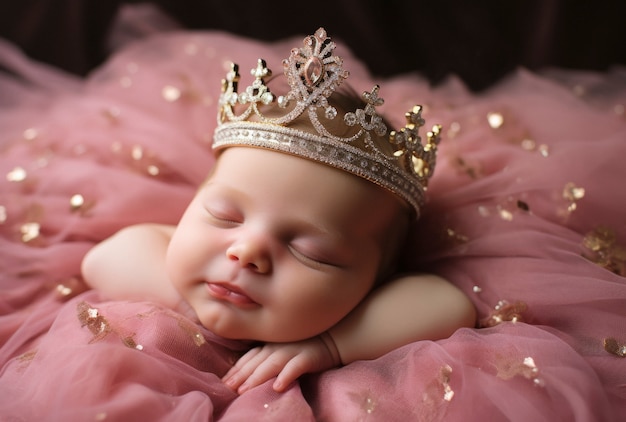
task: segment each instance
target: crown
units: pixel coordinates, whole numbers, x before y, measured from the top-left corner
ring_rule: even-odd
[[[306,37],[301,48],[293,48],[289,57],[283,61],[284,73],[290,88],[286,94],[276,97],[265,83],[272,73],[262,58],[251,71],[254,81],[241,92],[237,92],[240,78],[238,65],[233,63],[222,84],[217,125],[214,136],[213,149],[217,151],[230,146],[249,146],[284,152],[335,167],[368,180],[394,193],[410,204],[417,218],[425,201],[425,192],[435,167],[437,148],[440,138],[441,126],[435,125],[427,134],[427,141],[423,144],[418,131],[424,124],[421,106],[416,105],[405,114],[406,124],[403,129],[388,131],[386,123],[375,109],[385,102],[379,95],[379,86],[375,85],[371,91],[362,93],[363,106],[353,111],[346,111],[341,122],[336,121],[338,112],[333,99],[340,85],[350,74],[342,68],[343,60],[332,53],[336,46],[321,27],[312,35]]]

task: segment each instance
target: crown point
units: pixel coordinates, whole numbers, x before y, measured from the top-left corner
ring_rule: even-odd
[[[258,58],[257,67],[251,70],[251,75],[255,77],[256,79],[260,79],[271,76],[272,72],[271,71],[267,66],[265,60],[261,59],[259,59]]]

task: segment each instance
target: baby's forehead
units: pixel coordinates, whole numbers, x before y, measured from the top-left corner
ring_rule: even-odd
[[[260,189],[265,188],[264,184],[272,183],[271,194],[266,196],[250,194],[256,201],[284,200],[285,205],[280,212],[285,217],[295,213],[308,211],[303,205],[308,205],[314,209],[322,205],[324,210],[318,214],[320,219],[330,219],[338,217],[343,221],[358,223],[368,228],[371,220],[384,222],[386,226],[394,224],[397,219],[410,214],[409,206],[398,197],[372,181],[357,176],[344,170],[296,155],[265,149],[238,146],[224,149],[218,158],[217,169],[214,173],[220,181],[235,191],[248,191],[253,185]],[[278,175],[279,180],[265,178],[265,174]],[[391,218],[384,219],[387,214]]]

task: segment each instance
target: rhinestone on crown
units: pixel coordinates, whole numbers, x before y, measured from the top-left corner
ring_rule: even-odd
[[[222,84],[222,91],[219,101],[218,123],[215,132],[213,149],[218,150],[231,146],[249,146],[269,149],[291,154],[332,166],[364,178],[389,190],[410,204],[418,217],[425,200],[425,192],[434,171],[441,127],[436,124],[428,134],[424,145],[418,131],[424,124],[421,106],[417,105],[407,112],[405,128],[388,132],[383,119],[375,109],[385,102],[379,95],[379,85],[363,94],[364,108],[344,113],[343,119],[344,125],[356,129],[348,136],[335,135],[321,120],[319,110],[323,118],[329,121],[337,117],[338,111],[328,100],[350,73],[342,68],[344,60],[332,54],[336,46],[321,27],[315,34],[305,37],[302,47],[292,49],[289,57],[283,61],[284,73],[291,88],[286,94],[276,97],[270,90],[265,81],[272,73],[263,59],[259,59],[256,66],[250,71],[255,80],[243,91],[238,93],[239,66],[233,63]],[[303,114],[311,125],[311,132],[289,126]],[[278,117],[271,117],[261,111],[262,107],[277,107],[284,110]],[[388,143],[387,148],[380,148],[380,142]]]

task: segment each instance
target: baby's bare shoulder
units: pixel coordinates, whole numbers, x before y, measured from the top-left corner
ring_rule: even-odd
[[[174,230],[174,226],[158,224],[139,224],[124,228],[105,240],[94,246],[84,257],[81,268],[83,278],[89,286],[98,290],[113,299],[133,299],[143,294],[148,287],[151,292],[168,291],[170,287],[165,268],[165,256],[170,239]]]

